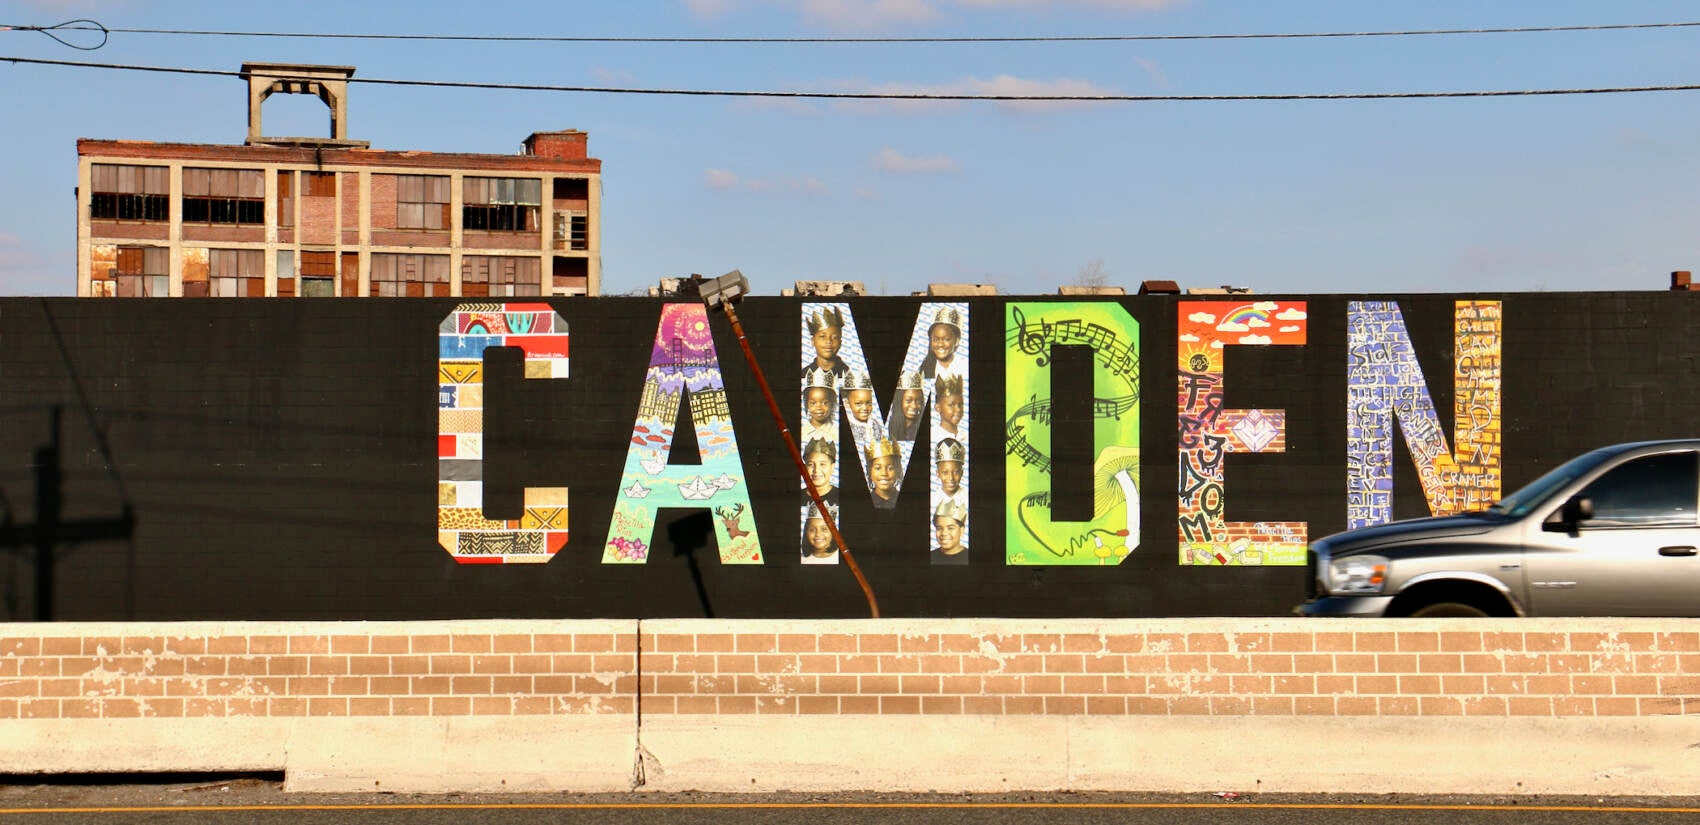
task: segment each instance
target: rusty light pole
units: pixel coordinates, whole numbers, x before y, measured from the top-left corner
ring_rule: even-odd
[[[847,545],[822,496],[809,475],[806,465],[737,316],[733,305],[748,292],[748,281],[738,269],[716,278],[701,280],[698,285],[700,296],[708,308],[722,310],[729,320],[746,360],[749,365],[809,496],[866,597],[872,619],[880,617],[877,601],[872,589]]]

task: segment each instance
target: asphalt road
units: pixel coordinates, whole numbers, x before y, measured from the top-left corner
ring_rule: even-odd
[[[686,794],[579,795],[575,794],[487,795],[291,794],[270,778],[167,781],[113,785],[96,783],[38,784],[15,777],[0,786],[0,821],[36,825],[143,823],[150,825],[230,825],[252,823],[399,825],[542,825],[776,825],[802,822],[811,825],[907,825],[911,823],[1027,825],[1358,825],[1369,823],[1476,825],[1586,825],[1700,823],[1700,797],[1672,798],[1429,797],[1373,796],[1030,794],[990,796],[800,795],[735,796]]]

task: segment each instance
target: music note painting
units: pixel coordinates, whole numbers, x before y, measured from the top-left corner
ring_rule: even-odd
[[[1006,487],[1006,563],[1012,565],[1117,565],[1140,543],[1138,374],[1139,324],[1118,304],[1109,302],[1011,303],[1006,306],[1006,393],[1010,412],[1004,428]],[[1052,447],[1052,347],[1060,345],[1083,345],[1093,348],[1092,420],[1093,480],[1092,518],[1085,521],[1060,521],[1053,518]]]

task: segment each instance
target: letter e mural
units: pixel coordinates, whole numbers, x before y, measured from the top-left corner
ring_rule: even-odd
[[[1225,519],[1226,490],[1225,457],[1229,452],[1284,452],[1286,410],[1224,409],[1224,349],[1228,346],[1305,345],[1308,317],[1304,301],[1262,301],[1254,302],[1178,302],[1179,444],[1179,562],[1184,565],[1304,565],[1308,522],[1230,522]]]

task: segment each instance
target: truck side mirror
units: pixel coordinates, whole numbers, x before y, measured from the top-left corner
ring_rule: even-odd
[[[1578,525],[1582,522],[1593,518],[1594,512],[1593,502],[1590,497],[1578,495],[1567,500],[1560,510],[1547,519],[1543,525],[1543,529],[1550,532],[1565,532],[1575,536],[1578,531]]]

